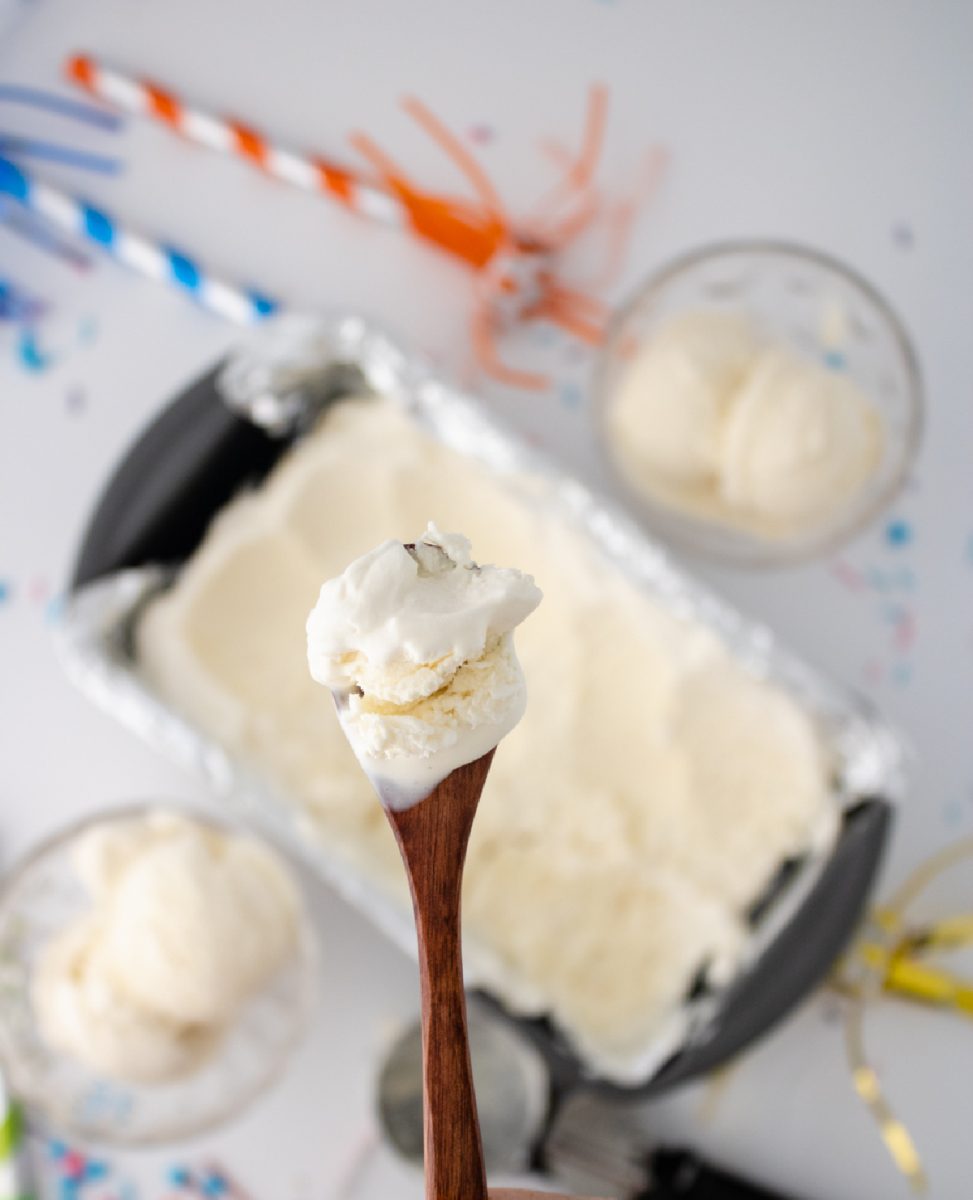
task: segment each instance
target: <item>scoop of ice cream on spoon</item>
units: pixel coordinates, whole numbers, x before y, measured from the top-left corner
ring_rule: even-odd
[[[400,848],[412,895],[418,945],[422,1018],[424,1159],[427,1200],[487,1200],[488,1194],[469,1052],[460,939],[460,893],[467,843],[482,789],[498,742],[517,722],[525,709],[526,689],[511,637],[514,629],[536,607],[542,596],[530,577],[514,569],[475,565],[467,538],[441,534],[432,524],[413,545],[387,541],[350,565],[342,575],[325,583],[307,624],[309,665],[314,678],[332,689],[344,731],[381,799]]]
[[[458,534],[441,534],[433,524],[413,545],[389,540],[352,563],[342,575],[325,583],[307,624],[309,664],[312,676],[334,692],[342,725],[353,749],[387,805],[401,809],[423,798],[454,769],[484,756],[511,730],[523,714],[526,701],[524,678],[513,647],[512,631],[538,604],[542,595],[529,576],[515,569],[474,564],[469,541]]]

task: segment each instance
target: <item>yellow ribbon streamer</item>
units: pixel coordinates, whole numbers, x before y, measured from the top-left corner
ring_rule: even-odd
[[[917,1148],[906,1126],[895,1115],[885,1097],[879,1076],[869,1061],[864,1042],[864,1020],[869,1006],[889,994],[919,1001],[964,1016],[973,1016],[973,983],[943,968],[920,961],[928,953],[953,951],[973,945],[973,914],[955,915],[930,924],[907,927],[907,911],[935,879],[973,854],[973,837],[956,842],[924,862],[906,880],[886,906],[872,914],[869,932],[841,963],[834,984],[849,1000],[845,1029],[845,1043],[854,1089],[870,1112],[893,1162],[917,1195],[927,1191],[928,1182]]]

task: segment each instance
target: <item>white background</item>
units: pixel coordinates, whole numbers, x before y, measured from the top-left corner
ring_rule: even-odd
[[[899,824],[885,887],[931,851],[973,829],[973,672],[973,93],[973,8],[964,3],[640,2],[636,0],[328,0],[37,0],[23,5],[0,45],[0,80],[55,88],[65,53],[85,48],[302,145],[344,160],[350,130],[367,130],[428,187],[456,189],[452,168],[397,108],[403,93],[416,92],[473,144],[513,211],[522,211],[550,182],[537,142],[545,134],[575,144],[588,82],[601,78],[613,89],[609,141],[601,173],[607,189],[623,190],[645,145],[660,140],[673,154],[667,183],[640,223],[618,295],[670,255],[713,239],[747,235],[797,238],[849,261],[886,294],[915,337],[926,381],[929,423],[914,479],[893,510],[834,561],[780,573],[705,572],[819,665],[872,695],[918,747],[917,778]],[[0,666],[0,853],[5,863],[64,820],[95,807],[153,795],[203,799],[199,788],[73,694],[52,658],[46,609],[66,578],[84,521],[111,466],[151,413],[227,344],[232,332],[174,294],[106,265],[79,275],[0,228],[0,271],[53,303],[42,333],[58,361],[41,374],[17,363],[14,331],[0,324]],[[457,371],[466,369],[470,279],[464,268],[392,231],[377,228],[137,121],[115,138],[57,118],[0,104],[0,127],[124,157],[125,173],[112,180],[42,164],[35,169],[197,254],[230,278],[251,281],[289,301],[366,311]],[[348,1188],[341,1175],[370,1125],[372,1067],[394,1021],[415,1009],[413,967],[323,887],[311,885],[325,952],[324,998],[315,1032],[285,1081],[235,1127],[185,1151],[186,1159],[220,1158],[258,1200],[319,1200],[420,1195],[420,1181],[378,1153]],[[696,1086],[646,1110],[652,1127],[807,1200],[884,1200],[906,1194],[850,1084],[839,1025],[821,996],[760,1045],[718,1088]],[[889,1094],[922,1150],[937,1200],[969,1195],[968,1111],[973,1045],[960,1019],[889,1002],[870,1019],[869,1042]],[[548,397],[503,398],[504,410],[582,470],[590,467],[587,407],[559,388]],[[149,1200],[161,1195],[161,1167],[183,1151],[118,1161]],[[969,909],[968,870],[942,892],[943,911]],[[890,516],[908,523],[910,544],[894,547],[884,533]],[[917,622],[915,642],[899,636],[904,616]]]

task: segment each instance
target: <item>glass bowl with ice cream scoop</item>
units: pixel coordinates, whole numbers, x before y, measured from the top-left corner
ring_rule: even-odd
[[[769,240],[718,244],[686,254],[656,272],[614,318],[598,364],[595,387],[599,440],[615,487],[648,527],[679,550],[740,565],[774,566],[823,555],[858,532],[888,505],[907,477],[919,443],[922,423],[922,390],[916,357],[901,321],[873,287],[848,267],[814,250]]]
[[[150,804],[99,813],[52,836],[11,870],[0,886],[0,1062],[10,1090],[43,1127],[84,1140],[116,1146],[148,1146],[182,1139],[215,1127],[241,1113],[277,1077],[306,1028],[312,1008],[317,973],[314,940],[293,871],[263,840],[223,823],[176,808]]]

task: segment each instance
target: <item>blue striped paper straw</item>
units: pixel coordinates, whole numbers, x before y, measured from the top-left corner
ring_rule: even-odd
[[[7,196],[0,193],[0,229],[6,230],[22,238],[38,248],[79,271],[87,271],[91,265],[92,259],[59,230],[54,229],[38,215],[18,205]]]
[[[6,195],[67,233],[74,234],[99,247],[136,272],[154,280],[172,285],[189,295],[204,307],[236,323],[249,325],[262,320],[278,308],[277,302],[259,292],[241,289],[211,276],[192,258],[177,249],[154,241],[125,227],[107,213],[79,199],[35,179],[12,161],[0,156],[0,195]]]

